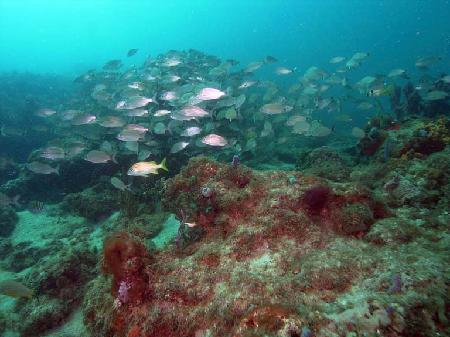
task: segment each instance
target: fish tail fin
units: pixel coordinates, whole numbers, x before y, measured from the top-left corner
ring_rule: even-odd
[[[166,165],[166,158],[164,158],[161,162],[160,164],[160,168],[168,172],[168,169]]]
[[[60,175],[60,165],[58,164],[55,169],[55,173],[58,175]]]

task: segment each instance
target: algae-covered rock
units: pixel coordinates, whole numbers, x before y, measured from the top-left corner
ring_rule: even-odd
[[[34,268],[29,277],[30,283],[35,290],[37,294],[43,294],[63,300],[66,305],[71,305],[81,299],[82,295],[81,288],[93,277],[97,260],[97,255],[88,249],[83,243],[78,246],[67,249],[61,249],[59,253],[44,261],[38,266]]]
[[[148,214],[150,213],[144,213],[132,218],[129,218],[125,216],[120,217],[115,223],[114,226],[115,230],[122,230],[126,229],[132,232],[143,239],[150,239],[158,235],[161,230],[162,230],[164,222],[165,222],[169,214],[164,212]]]
[[[60,325],[73,311],[79,304],[83,298],[86,284],[94,277],[98,258],[95,252],[88,249],[84,242],[75,246],[69,247],[65,249],[61,249],[58,253],[43,260],[27,275],[27,282],[34,291],[34,297],[31,301],[22,302],[18,307],[18,314],[22,317],[26,318],[21,327],[23,337],[40,335],[47,331]]]
[[[84,317],[84,322],[88,330],[92,332],[94,336],[113,336],[113,333],[111,325],[114,314],[114,299],[111,295],[111,279],[105,276],[99,276],[87,285],[87,291],[82,305]]]
[[[36,264],[42,258],[48,255],[52,251],[52,247],[36,247],[31,245],[31,242],[22,242],[14,246],[10,246],[10,249],[8,253],[4,258],[2,262],[2,266],[4,269],[16,272],[19,272],[26,268],[30,267]],[[59,245],[59,249],[63,248],[61,242]]]
[[[6,237],[10,236],[14,229],[18,221],[18,217],[16,213],[13,208],[7,205],[5,206],[0,206],[0,237]]]
[[[0,260],[4,260],[11,252],[13,249],[11,242],[12,241],[8,238],[0,238]]]
[[[450,119],[442,117],[441,119],[429,121],[425,120],[413,129],[413,135],[405,142],[401,153],[404,158],[408,158],[428,156],[433,153],[441,151],[450,143]]]
[[[351,171],[349,167],[349,162],[342,157],[339,153],[328,147],[323,146],[306,153],[304,152],[300,154],[297,163],[297,168],[305,173],[316,175],[328,179],[336,181],[342,181],[349,178]]]
[[[103,218],[105,218],[111,214],[117,207],[117,200],[118,194],[103,184],[99,184],[95,186],[84,190],[82,192],[69,194],[66,196],[61,204],[61,209],[65,212],[79,215],[84,217],[90,221],[96,222]]]
[[[365,238],[369,241],[378,244],[406,243],[412,241],[416,238],[424,234],[424,230],[416,223],[411,221],[407,221],[394,217],[391,218],[381,219],[375,223],[367,234]]]
[[[23,337],[33,337],[42,335],[45,332],[61,324],[70,312],[70,309],[57,299],[46,296],[40,300],[33,300],[20,311],[20,315],[24,318],[20,325],[21,335]]]
[[[371,210],[367,205],[360,203],[355,203],[343,207],[339,214],[339,218],[338,222],[342,226],[337,230],[343,234],[348,235],[355,234],[361,232],[366,232],[374,222],[374,218],[373,214]]]

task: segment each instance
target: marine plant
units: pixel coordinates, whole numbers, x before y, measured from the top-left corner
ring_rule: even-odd
[[[150,257],[144,244],[138,241],[126,232],[116,232],[105,240],[103,251],[103,273],[113,275],[111,291],[118,305],[125,304],[125,298],[127,304],[133,304],[140,303],[149,290],[148,287],[148,276],[145,272],[145,266],[150,262]]]
[[[301,202],[306,210],[312,215],[318,215],[327,203],[332,193],[331,189],[327,186],[323,185],[317,185],[308,189],[304,194],[301,200]]]

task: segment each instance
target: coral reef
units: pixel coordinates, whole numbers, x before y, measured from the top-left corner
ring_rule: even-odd
[[[396,130],[401,126],[389,115],[381,114],[372,117],[367,123],[364,128],[365,134],[359,141],[357,145],[361,155],[366,156],[373,156],[382,146],[385,142],[388,137],[388,132],[391,130]]]
[[[233,336],[353,336],[377,334],[385,337],[447,334],[449,325],[445,258],[449,240],[444,231],[450,220],[447,209],[450,189],[450,147],[426,153],[413,146],[414,155],[403,156],[402,149],[413,143],[423,129],[433,139],[446,140],[448,124],[444,118],[434,125],[425,119],[407,120],[398,128],[389,120],[378,120],[375,135],[380,131],[385,140],[366,161],[361,161],[353,168],[345,152],[323,147],[301,154],[295,171],[254,171],[234,159],[228,165],[205,157],[192,158],[179,174],[169,179],[140,183],[132,193],[113,190],[106,181],[84,191],[66,196],[61,206],[64,212],[79,214],[95,222],[116,210],[122,210],[101,225],[105,231],[95,239],[103,242],[103,259],[86,242],[87,229],[70,233],[79,244],[72,242],[67,250],[61,241],[71,232],[61,232],[57,238],[40,247],[23,242],[13,244],[10,238],[2,238],[0,251],[5,269],[25,273],[24,281],[36,291],[35,299],[17,301],[15,312],[28,318],[19,324],[15,320],[2,322],[4,330],[17,325],[24,337],[44,332],[63,323],[81,303],[85,324],[92,336],[119,337],[141,336],[192,337]],[[160,236],[169,235],[164,223],[169,213],[159,212],[160,202],[163,209],[179,218],[168,246],[155,245]],[[388,141],[391,147],[387,158],[384,147]],[[49,212],[57,216],[62,213],[56,209]]]
[[[416,157],[420,158],[431,154],[432,153],[442,151],[450,142],[450,119],[443,117],[435,121],[431,121],[418,125],[414,130],[413,136],[403,146],[401,153],[401,157],[410,159]]]
[[[196,224],[191,228],[202,227],[203,234],[180,249],[174,243],[166,249],[154,252],[150,259],[138,239],[126,233],[120,233],[106,242],[104,267],[113,275],[112,286],[108,278],[99,275],[89,286],[93,298],[85,299],[85,320],[93,335],[112,336],[298,336],[302,335],[329,336],[350,334],[359,335],[378,333],[387,336],[398,336],[416,331],[439,331],[447,319],[442,302],[434,293],[437,287],[443,287],[445,271],[435,267],[444,256],[429,250],[443,251],[446,243],[442,240],[436,248],[427,244],[419,244],[420,240],[436,240],[435,235],[416,236],[424,230],[418,227],[408,229],[397,222],[398,218],[382,218],[388,215],[383,205],[359,184],[332,182],[294,172],[255,172],[242,165],[236,167],[200,157],[192,159],[180,174],[168,180],[163,205],[178,214],[182,224]],[[435,308],[428,306],[420,313],[417,306],[424,294],[431,295],[427,303],[437,303]],[[403,252],[389,271],[384,268],[400,246]],[[405,224],[418,214],[403,213],[399,215]],[[419,328],[414,325],[422,315],[428,315],[428,321]],[[444,224],[428,224],[438,234]],[[136,279],[139,286],[133,289],[133,283]],[[436,263],[427,266],[424,261]],[[403,235],[397,229],[403,227]]]
[[[407,118],[420,116],[434,118],[441,116],[445,116],[448,112],[450,108],[450,105],[447,99],[431,100],[423,99],[419,91],[424,89],[420,86],[415,86],[410,80],[402,87],[396,85],[393,93],[390,97],[391,109],[398,120],[403,120]],[[442,80],[437,80],[428,88],[429,92],[436,91],[449,92],[450,88],[449,84]]]

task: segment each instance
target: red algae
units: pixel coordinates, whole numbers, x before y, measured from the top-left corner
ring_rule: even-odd
[[[211,268],[215,268],[219,266],[220,262],[220,257],[219,255],[214,253],[209,253],[211,254],[205,254],[205,255],[201,257],[199,262],[207,267]]]
[[[130,234],[123,232],[118,232],[108,238],[104,244],[104,250],[103,269],[104,273],[113,275],[112,286],[112,294],[114,297],[118,296],[119,289],[124,282],[128,284],[129,288],[127,291],[126,302],[134,303],[142,301],[144,296],[148,292],[147,285],[148,281],[144,269],[149,262],[149,256],[145,246],[141,243],[133,239]]]
[[[280,305],[270,305],[258,307],[252,311],[245,317],[240,322],[236,332],[233,335],[233,337],[258,336],[269,334],[276,335],[285,328],[286,324],[293,323],[288,321],[291,316],[295,316],[295,311],[284,306]],[[300,327],[301,323],[298,318],[297,323]]]
[[[302,203],[309,213],[315,215],[319,214],[324,207],[325,207],[331,196],[331,190],[328,186],[318,185],[310,188],[305,192],[302,199]]]
[[[129,331],[128,330],[127,337],[143,337],[142,333],[141,335],[141,330],[139,326],[135,325],[134,326],[133,325]]]

